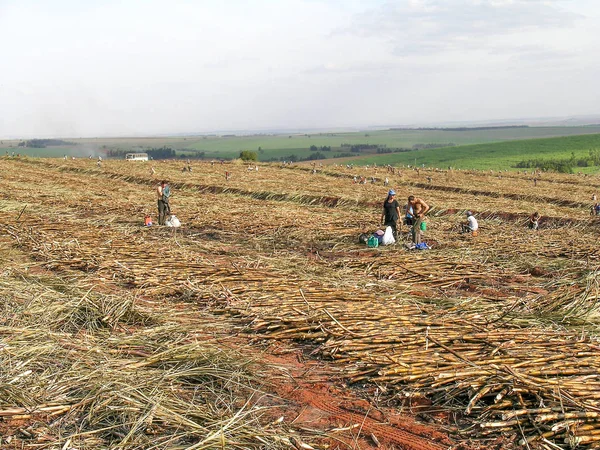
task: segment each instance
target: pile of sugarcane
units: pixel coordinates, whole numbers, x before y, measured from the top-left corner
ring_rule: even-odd
[[[571,218],[588,215],[591,195],[597,188],[587,180],[575,178],[568,180],[561,176],[546,175],[544,181],[532,193],[530,176],[503,175],[491,176],[481,172],[461,172],[460,176],[449,178],[447,172],[436,175],[431,171],[418,174],[413,171],[405,171],[390,176],[383,168],[352,168],[378,180],[375,184],[358,185],[352,184],[352,172],[340,167],[323,169],[316,175],[311,175],[301,168],[282,168],[276,165],[263,165],[260,172],[248,172],[245,165],[231,164],[226,166],[198,163],[198,170],[192,173],[181,173],[179,163],[161,162],[154,164],[158,172],[152,176],[147,165],[132,165],[123,161],[106,161],[106,167],[99,170],[87,160],[70,161],[34,160],[19,161],[20,165],[49,168],[62,177],[95,178],[101,184],[106,180],[137,184],[142,188],[150,190],[159,179],[169,179],[177,189],[201,194],[214,193],[245,196],[258,199],[298,202],[304,204],[322,204],[332,206],[360,205],[364,207],[372,207],[382,202],[388,188],[382,186],[382,179],[388,175],[391,184],[397,191],[419,195],[441,210],[453,209],[462,204],[465,209],[474,209],[489,217],[495,212],[513,213],[518,212],[525,218],[536,209],[547,215]],[[425,183],[426,176],[435,176],[435,184]],[[231,173],[231,179],[225,180],[224,171]],[[399,199],[403,200],[404,195],[399,194]],[[487,209],[480,208],[483,203]]]
[[[354,243],[367,214],[379,220],[380,210],[371,204],[384,188],[374,185],[352,186],[351,178],[264,166],[258,173],[244,173],[245,166],[232,168],[236,184],[226,185],[217,168],[183,176],[172,163],[160,168],[177,187],[174,205],[185,205],[187,230],[144,230],[120,211],[142,211],[129,191],[135,188],[153,203],[152,181],[142,166],[108,165],[100,170],[77,163],[23,163],[31,177],[43,166],[54,184],[64,180],[77,184],[90,177],[112,181],[113,198],[103,198],[104,187],[93,185],[85,193],[77,191],[60,205],[56,196],[34,200],[56,212],[66,205],[68,211],[44,221],[41,211],[25,211],[18,223],[3,224],[3,229],[46,268],[56,271],[93,273],[98,279],[116,281],[151,296],[185,295],[186,299],[209,302],[213,310],[233,315],[247,332],[266,340],[300,341],[314,347],[314,353],[335,360],[343,373],[352,383],[377,383],[391,401],[407,396],[425,395],[437,405],[453,410],[460,419],[455,431],[470,437],[510,432],[529,442],[595,446],[600,429],[597,425],[599,374],[597,331],[598,311],[596,272],[599,253],[594,244],[595,229],[586,217],[566,227],[559,222],[535,234],[521,226],[529,203],[544,198],[560,198],[561,184],[548,184],[543,191],[527,198],[528,179],[518,176],[511,177],[518,200],[467,193],[469,179],[479,182],[481,192],[486,179],[479,173],[439,180],[444,186],[457,187],[458,191],[420,187],[420,193],[437,208],[425,238],[435,240],[443,251],[407,252],[400,247],[368,250]],[[130,316],[130,310],[86,300],[70,316],[58,310],[64,327],[104,328]],[[481,212],[487,212],[478,237],[459,236],[449,229],[475,201],[482,203]],[[356,207],[306,206],[318,191],[333,193]],[[582,208],[560,204],[547,207],[559,217]],[[410,172],[397,181],[408,190],[419,183]],[[21,203],[33,197],[34,188],[13,192]],[[222,198],[228,198],[227,215],[242,218],[234,223],[223,216]],[[104,210],[113,207],[119,211],[114,218],[104,220]],[[522,215],[505,219],[503,213],[512,209]],[[496,178],[489,192],[507,182]],[[219,189],[201,191],[201,186],[215,186]],[[90,205],[85,198],[90,195],[96,199]],[[289,174],[289,185],[280,181]],[[332,171],[342,175],[346,169]]]
[[[503,316],[493,309],[459,308],[442,313],[429,305],[404,297],[380,299],[354,293],[344,298],[327,291],[305,289],[295,292],[254,295],[251,303],[255,316],[245,319],[248,330],[270,339],[307,341],[319,344],[318,352],[337,361],[343,375],[354,383],[374,382],[392,397],[399,396],[425,395],[438,405],[453,409],[475,423],[471,428],[456,430],[462,434],[478,436],[510,431],[521,434],[523,443],[546,439],[558,443],[589,444],[600,440],[600,360],[597,356],[600,346],[597,337],[540,325],[533,327],[511,326],[511,315]],[[238,307],[237,314],[247,318],[248,312]],[[242,290],[228,293],[239,298]],[[272,291],[284,289],[271,286]]]

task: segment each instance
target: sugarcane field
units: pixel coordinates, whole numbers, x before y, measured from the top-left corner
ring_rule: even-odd
[[[2,186],[0,309],[0,449],[284,449],[545,449],[600,448],[600,395],[598,247],[599,217],[592,207],[600,185],[597,175],[371,166],[196,161],[185,172],[178,161],[142,161],[0,157]],[[393,190],[403,215],[409,195],[428,205],[420,229],[422,246],[415,246],[410,226],[399,221],[394,244],[370,246],[358,237],[373,237],[382,226],[382,206]],[[177,226],[158,225],[157,190],[164,179],[170,190],[166,220],[177,217]],[[477,218],[476,231],[460,232],[467,216]]]

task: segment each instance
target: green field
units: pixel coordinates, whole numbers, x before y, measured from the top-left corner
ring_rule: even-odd
[[[166,146],[175,150],[177,154],[187,157],[196,157],[201,151],[206,159],[236,158],[242,150],[256,151],[261,161],[286,158],[293,154],[300,158],[305,158],[313,153],[309,149],[311,145],[332,147],[332,151],[323,154],[332,156],[339,152],[350,153],[350,148],[341,148],[342,144],[356,145],[361,144],[379,145],[391,148],[411,148],[417,144],[454,144],[458,147],[425,150],[379,155],[363,153],[364,157],[358,160],[362,163],[414,164],[416,156],[418,164],[463,167],[508,167],[521,157],[522,152],[537,154],[552,154],[564,149],[568,154],[572,151],[586,151],[589,146],[596,143],[587,140],[588,134],[593,141],[595,134],[600,133],[600,126],[576,126],[572,127],[535,127],[453,131],[445,130],[390,130],[335,133],[292,134],[280,135],[156,137],[91,138],[64,139],[77,144],[72,146],[50,147],[43,149],[17,147],[19,141],[1,141],[0,153],[13,152],[30,156],[57,157],[64,155],[83,157],[101,155],[108,150],[139,151]],[[557,141],[556,148],[554,144],[542,144],[538,141],[528,143],[524,140],[581,135],[584,140],[566,141]],[[519,141],[516,147],[509,143],[505,146],[490,146],[489,143],[500,143],[508,141]]]
[[[284,157],[294,153],[300,158],[310,155],[309,146],[332,146],[332,154],[341,151],[348,152],[350,149],[339,149],[343,143],[352,145],[361,144],[384,145],[390,148],[402,147],[409,148],[416,144],[444,144],[451,143],[459,145],[538,138],[600,133],[600,126],[587,127],[538,127],[459,131],[425,130],[372,131],[349,133],[337,133],[293,135],[222,137],[208,137],[204,139],[189,138],[183,148],[204,151],[206,156],[217,158],[221,157],[230,158],[236,157],[241,150],[258,151],[260,146],[259,160]]]
[[[590,150],[600,150],[600,134],[538,139],[533,139],[461,146],[448,148],[426,149],[405,153],[398,153],[367,156],[363,158],[357,158],[352,161],[355,165],[370,164],[413,165],[442,168],[450,167],[468,169],[511,169],[518,162],[531,159],[570,159],[573,153],[576,158],[588,156]],[[584,172],[597,171],[599,167],[584,167],[575,169]]]

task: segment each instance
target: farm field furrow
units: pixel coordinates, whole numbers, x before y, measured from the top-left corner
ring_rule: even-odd
[[[342,180],[327,182],[327,173],[306,177],[305,171],[283,169],[285,174],[290,174],[289,181],[284,184],[281,179],[281,172],[271,167],[263,168],[262,173],[248,172],[245,167],[211,166],[207,163],[198,166],[195,174],[182,173],[173,167],[158,167],[157,175],[152,176],[147,165],[124,173],[114,165],[101,170],[90,168],[91,164],[84,160],[69,161],[64,165],[55,165],[63,171],[81,172],[102,179],[119,177],[123,180],[151,185],[153,178],[168,178],[176,187],[194,189],[201,193],[224,192],[262,199],[295,200],[302,203],[311,204],[341,205],[362,207],[371,206],[376,212],[387,189],[381,187],[381,176],[377,184],[357,185]],[[427,198],[436,211],[443,213],[447,210],[460,212],[471,209],[485,216],[520,214],[525,218],[534,210],[539,210],[545,216],[577,221],[586,220],[592,203],[591,196],[596,191],[582,178],[581,193],[560,197],[571,190],[571,185],[564,189],[553,182],[545,183],[550,187],[533,193],[530,182],[525,180],[518,184],[509,182],[508,192],[498,191],[503,179],[497,180],[500,184],[495,185],[493,179],[489,181],[485,191],[474,190],[472,180],[463,172],[446,173],[445,185],[432,185],[416,181],[426,177],[409,171],[408,175],[395,178],[390,176],[390,187],[405,188],[407,192]],[[227,182],[221,172],[230,171],[232,179]],[[573,208],[588,214],[573,214]],[[303,191],[294,190],[294,186],[303,186]],[[323,185],[328,185],[328,192],[323,192]],[[241,187],[250,185],[254,188],[250,190]],[[37,164],[47,165],[44,159]]]

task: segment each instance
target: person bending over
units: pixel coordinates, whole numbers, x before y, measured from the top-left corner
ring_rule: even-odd
[[[426,213],[429,211],[430,207],[420,198],[418,198],[412,195],[408,197],[408,203],[413,209],[413,214],[414,218],[412,230],[412,236],[414,244],[421,244],[421,224]]]

